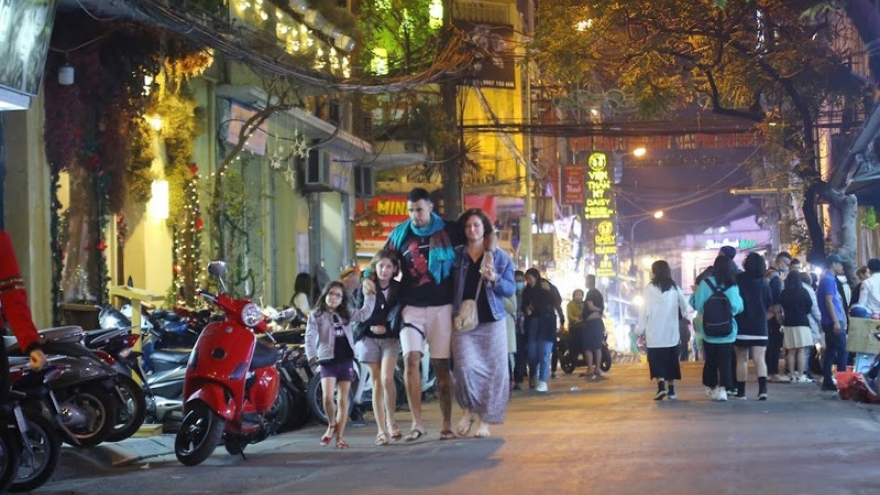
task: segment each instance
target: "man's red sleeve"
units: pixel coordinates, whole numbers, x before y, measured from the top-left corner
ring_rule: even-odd
[[[33,321],[20,271],[8,233],[0,230],[0,310],[17,338],[20,348],[27,351],[33,346],[39,343],[39,335]]]

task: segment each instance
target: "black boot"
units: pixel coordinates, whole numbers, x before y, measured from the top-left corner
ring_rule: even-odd
[[[671,400],[676,400],[677,398],[674,385],[670,384],[668,388],[668,391],[667,398]]]
[[[736,393],[734,397],[736,399],[740,400],[744,400],[746,399],[745,390],[746,383],[745,382],[737,381],[736,384]]]
[[[759,389],[758,400],[767,400],[768,396],[767,391],[767,377],[759,377],[758,379]]]

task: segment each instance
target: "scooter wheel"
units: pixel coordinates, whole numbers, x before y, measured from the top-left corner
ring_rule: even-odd
[[[75,390],[62,400],[62,407],[69,404],[81,411],[86,417],[85,424],[69,427],[74,439],[65,438],[64,441],[76,447],[93,447],[104,441],[113,430],[119,400],[100,384],[89,384]]]
[[[310,420],[310,412],[305,391],[304,392],[297,391],[290,394],[291,398],[290,413],[284,426],[284,430],[294,430],[302,427]]]
[[[612,360],[613,362],[612,356],[610,350],[606,345],[602,349],[602,357],[600,365],[600,369],[604,372],[606,372],[610,370],[612,366]]]
[[[124,440],[132,436],[140,427],[144,421],[146,413],[146,400],[145,395],[141,387],[131,377],[121,374],[117,376],[117,386],[120,393],[125,400],[117,405],[116,421],[113,430],[107,437],[107,442],[116,442]]]
[[[181,424],[175,438],[175,455],[180,462],[187,466],[195,466],[205,461],[212,453],[221,439],[225,426],[225,421],[203,402],[198,401],[193,403]]]
[[[7,426],[9,421],[14,421],[9,417],[0,422],[0,493],[4,492],[14,480],[17,474],[19,467],[22,445],[20,437],[17,436],[17,430]]]
[[[28,431],[25,437],[33,454],[30,458],[24,450],[22,454],[22,460],[13,483],[9,486],[8,491],[16,493],[33,491],[47,482],[55,472],[60,457],[61,443],[60,436],[55,426],[50,422],[38,414],[28,414],[26,418]]]
[[[323,403],[323,394],[320,375],[315,375],[309,382],[307,393],[308,406],[314,418],[319,422],[323,424],[328,424],[328,420]],[[354,383],[349,393],[348,410],[349,416],[354,408]],[[334,403],[338,403],[337,399],[338,389],[334,393]]]

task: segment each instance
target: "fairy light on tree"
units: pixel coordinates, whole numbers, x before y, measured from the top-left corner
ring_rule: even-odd
[[[199,196],[199,185],[198,168],[194,163],[189,165],[190,177],[185,180],[184,204],[182,213],[183,217],[174,229],[174,260],[174,285],[176,289],[176,304],[192,307],[197,305],[196,289],[200,283],[201,267],[201,248],[200,233],[203,226]]]

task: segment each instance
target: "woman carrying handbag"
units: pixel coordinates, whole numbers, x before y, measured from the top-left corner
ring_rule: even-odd
[[[467,437],[476,421],[475,437],[489,437],[489,425],[504,423],[509,393],[509,376],[507,362],[506,312],[503,299],[515,293],[514,267],[507,253],[496,247],[494,228],[488,216],[481,209],[470,209],[460,217],[459,223],[464,229],[467,245],[456,248],[453,269],[454,284],[453,309],[455,320],[452,342],[452,354],[454,362],[454,396],[464,412],[457,428],[458,435]]]

